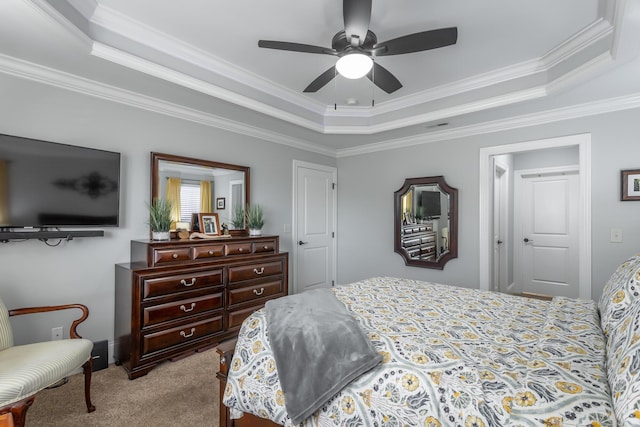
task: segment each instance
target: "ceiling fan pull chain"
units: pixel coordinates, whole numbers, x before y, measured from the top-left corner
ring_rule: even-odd
[[[334,111],[337,111],[337,70],[334,66],[334,80],[333,78],[334,84]]]
[[[375,67],[372,67],[371,71],[372,75],[372,82],[373,84],[371,85],[372,95],[372,104],[371,102],[372,109],[375,105]]]

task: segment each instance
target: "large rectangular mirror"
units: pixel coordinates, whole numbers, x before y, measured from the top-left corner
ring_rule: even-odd
[[[249,167],[181,156],[151,152],[151,200],[158,198],[164,198],[174,201],[173,224],[181,223],[192,224],[192,217],[194,213],[217,213],[221,223],[228,224],[231,234],[244,234],[248,231],[243,223],[234,222],[234,217],[239,210],[243,211],[245,206],[250,203],[250,171]]]

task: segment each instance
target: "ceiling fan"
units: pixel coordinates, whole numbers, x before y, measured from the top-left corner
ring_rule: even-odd
[[[337,63],[319,76],[305,88],[303,92],[316,92],[333,79],[337,72],[348,78],[359,78],[365,75],[378,87],[388,93],[393,93],[403,86],[394,75],[375,61],[375,57],[404,54],[434,49],[455,44],[457,40],[457,27],[451,27],[414,33],[384,42],[378,43],[376,35],[369,29],[371,14],[372,0],[343,0],[344,31],[340,31],[332,38],[332,48],[290,42],[263,40],[259,40],[258,47],[308,53],[333,55],[339,58]],[[358,73],[349,75],[349,62],[362,63],[364,68]]]

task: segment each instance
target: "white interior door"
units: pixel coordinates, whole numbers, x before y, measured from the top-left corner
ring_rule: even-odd
[[[336,213],[336,181],[337,173],[335,168],[301,162],[294,162],[294,210],[295,227],[294,240],[295,253],[294,270],[294,288],[296,293],[311,289],[323,287],[331,287],[335,283],[336,245],[335,233]]]
[[[516,248],[519,248],[516,266],[516,276],[520,282],[523,293],[557,296],[579,297],[579,281],[578,213],[579,203],[579,176],[577,170],[548,170],[535,173],[521,172],[517,174],[516,183],[517,202],[515,215],[516,219]]]

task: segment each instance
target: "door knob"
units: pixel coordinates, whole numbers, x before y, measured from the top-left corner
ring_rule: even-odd
[[[524,242],[526,243],[531,242],[533,242],[533,240],[531,240],[528,238],[524,238]]]
[[[298,242],[298,245],[303,245],[308,243],[309,242],[305,242],[301,240]]]
[[[499,245],[503,243],[503,241],[501,240],[497,240],[497,244]]]

